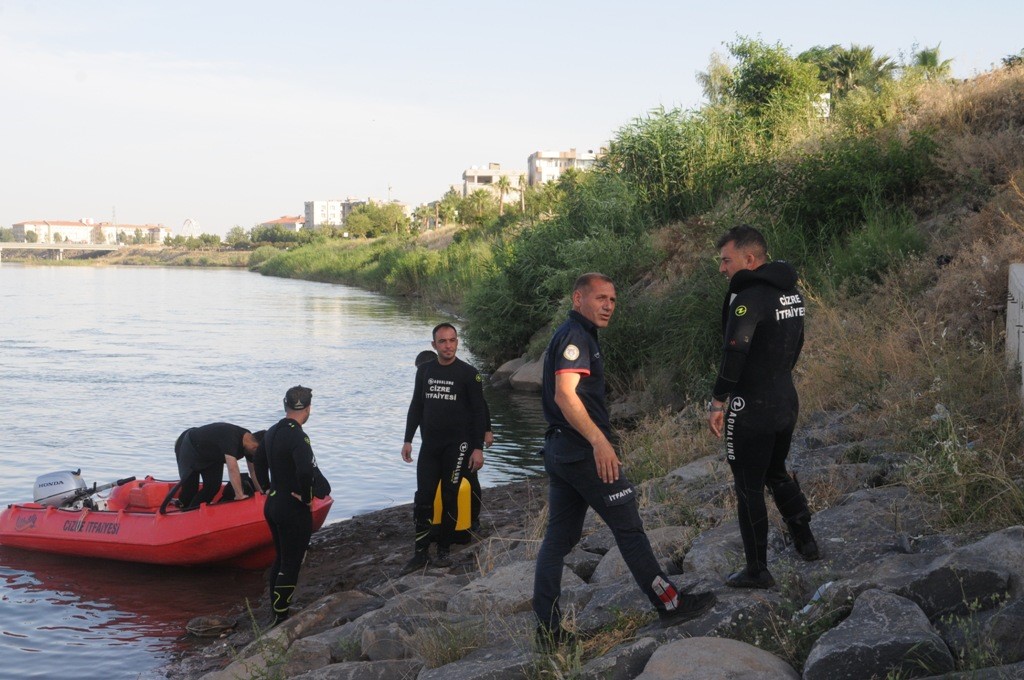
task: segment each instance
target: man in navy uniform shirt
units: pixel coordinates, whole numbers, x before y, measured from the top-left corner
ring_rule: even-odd
[[[542,648],[550,648],[568,641],[573,637],[562,628],[562,615],[559,605],[561,578],[564,558],[580,540],[587,507],[593,508],[610,527],[621,553],[636,582],[658,612],[660,625],[665,627],[694,618],[709,610],[717,600],[712,592],[682,596],[659,565],[642,524],[634,488],[621,472],[621,463],[611,443],[612,434],[606,405],[603,361],[597,337],[597,329],[607,327],[616,305],[615,286],[608,276],[590,272],[578,278],[572,292],[572,310],[567,321],[556,330],[546,351],[543,373],[542,406],[549,426],[545,436],[544,461],[549,478],[549,519],[536,564],[533,607],[538,620],[537,641]]]

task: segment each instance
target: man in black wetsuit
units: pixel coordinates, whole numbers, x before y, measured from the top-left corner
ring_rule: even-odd
[[[549,520],[536,562],[533,608],[538,621],[537,642],[545,650],[570,640],[572,636],[563,629],[559,599],[564,558],[580,540],[587,508],[593,508],[611,529],[622,556],[637,583],[659,614],[660,626],[670,626],[699,616],[713,606],[717,598],[711,592],[682,596],[659,565],[643,527],[633,486],[621,473],[621,463],[611,443],[612,434],[606,405],[603,360],[596,331],[607,326],[616,306],[615,284],[604,274],[590,273],[580,276],[573,288],[570,318],[555,331],[546,351],[543,370],[542,407],[549,426],[545,436],[544,462],[549,478]]]
[[[256,453],[254,463],[258,480],[263,487],[269,489],[264,514],[273,538],[276,556],[269,573],[269,588],[274,626],[288,618],[290,605],[300,570],[312,533],[312,512],[314,477],[316,462],[309,439],[302,428],[310,416],[312,389],[300,385],[288,389],[284,399],[285,417],[268,429]]]
[[[725,585],[743,588],[769,588],[776,584],[766,565],[768,522],[764,491],[767,485],[803,560],[819,559],[818,547],[810,530],[811,511],[794,475],[788,473],[785,465],[798,413],[798,399],[791,373],[802,349],[805,305],[797,286],[797,273],[786,261],[767,261],[767,245],[762,233],[746,224],[729,229],[719,240],[720,270],[729,280],[729,288],[723,306],[724,350],[707,417],[711,431],[718,437],[725,435],[727,458],[733,473],[739,525],[747,567],[730,575]]]
[[[482,507],[482,489],[479,479],[478,470],[470,470],[468,464],[464,469],[464,475],[470,485],[471,495],[471,525],[469,530],[472,535],[477,535],[481,533],[482,529],[480,518]],[[484,404],[486,411],[486,426],[484,436],[484,449],[491,448],[494,440],[489,409],[485,399]],[[419,353],[414,361],[416,367],[428,362],[437,360],[437,353],[430,350],[424,350]]]
[[[403,460],[412,463],[412,442],[416,429],[420,430],[422,442],[417,463],[417,487],[414,498],[414,517],[415,533],[414,554],[401,573],[410,573],[431,563],[440,567],[451,566],[449,554],[456,523],[458,491],[465,470],[478,471],[483,465],[483,444],[486,409],[482,389],[482,379],[476,369],[456,357],[458,343],[457,330],[449,323],[441,323],[432,330],[432,345],[438,355],[437,360],[418,365],[413,396],[408,412],[403,446],[401,452]],[[434,499],[439,482],[441,483],[442,517],[436,557],[432,561],[428,554]]]
[[[220,489],[226,465],[236,501],[248,497],[243,488],[238,461],[244,457],[251,477],[253,477],[252,457],[258,446],[258,439],[248,429],[225,422],[219,422],[185,430],[178,438],[175,444],[175,451],[181,487],[178,499],[184,509],[197,507],[202,503],[209,503]],[[201,477],[202,489],[198,490]]]

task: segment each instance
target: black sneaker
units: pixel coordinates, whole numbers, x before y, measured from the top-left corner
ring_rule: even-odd
[[[544,654],[554,654],[562,648],[572,646],[579,642],[579,638],[576,634],[561,628],[552,630],[540,625],[536,628],[535,635],[535,644],[538,652]]]
[[[430,559],[430,565],[434,567],[443,568],[449,568],[453,566],[453,562],[451,558],[449,550],[438,549],[436,557]]]
[[[699,617],[711,609],[717,602],[716,594],[709,592],[692,594],[680,595],[675,610],[658,610],[658,627],[667,628]]]
[[[748,567],[740,571],[730,574],[725,583],[726,586],[736,588],[767,589],[774,587],[776,583],[769,571],[765,569],[755,572]]]
[[[405,565],[400,572],[400,575],[406,575],[421,570],[427,566],[430,562],[430,561],[427,551],[416,551],[413,556]]]

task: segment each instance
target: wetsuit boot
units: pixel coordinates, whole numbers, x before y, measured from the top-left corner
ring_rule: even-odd
[[[820,552],[817,544],[809,526],[811,517],[809,513],[804,513],[799,516],[791,519],[786,519],[786,523],[793,541],[795,549],[805,561],[815,561],[820,559]]]
[[[725,583],[726,586],[736,588],[750,588],[767,589],[773,587],[777,584],[767,568],[767,545],[756,545],[754,560],[748,560],[747,566],[743,570],[730,574]]]

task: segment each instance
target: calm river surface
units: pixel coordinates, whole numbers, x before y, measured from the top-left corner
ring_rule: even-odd
[[[222,420],[261,430],[282,417],[281,400],[287,388],[298,383],[314,388],[313,411],[306,428],[321,467],[333,485],[335,501],[328,522],[412,500],[416,471],[400,459],[405,416],[412,390],[415,354],[429,348],[430,328],[444,318],[437,313],[349,287],[272,278],[235,270],[160,268],[35,267],[0,264],[0,388],[4,436],[0,454],[0,506],[31,499],[35,477],[48,472],[81,469],[85,482],[104,484],[129,475],[176,479],[173,443],[183,428]],[[0,679],[50,678],[71,675],[80,680],[149,677],[179,650],[185,623],[196,615],[220,612],[263,591],[262,573],[219,570],[177,570],[37,554],[0,547]],[[543,427],[536,397],[487,391],[496,439],[480,477],[485,487],[538,473]],[[459,356],[473,361],[464,347]]]

